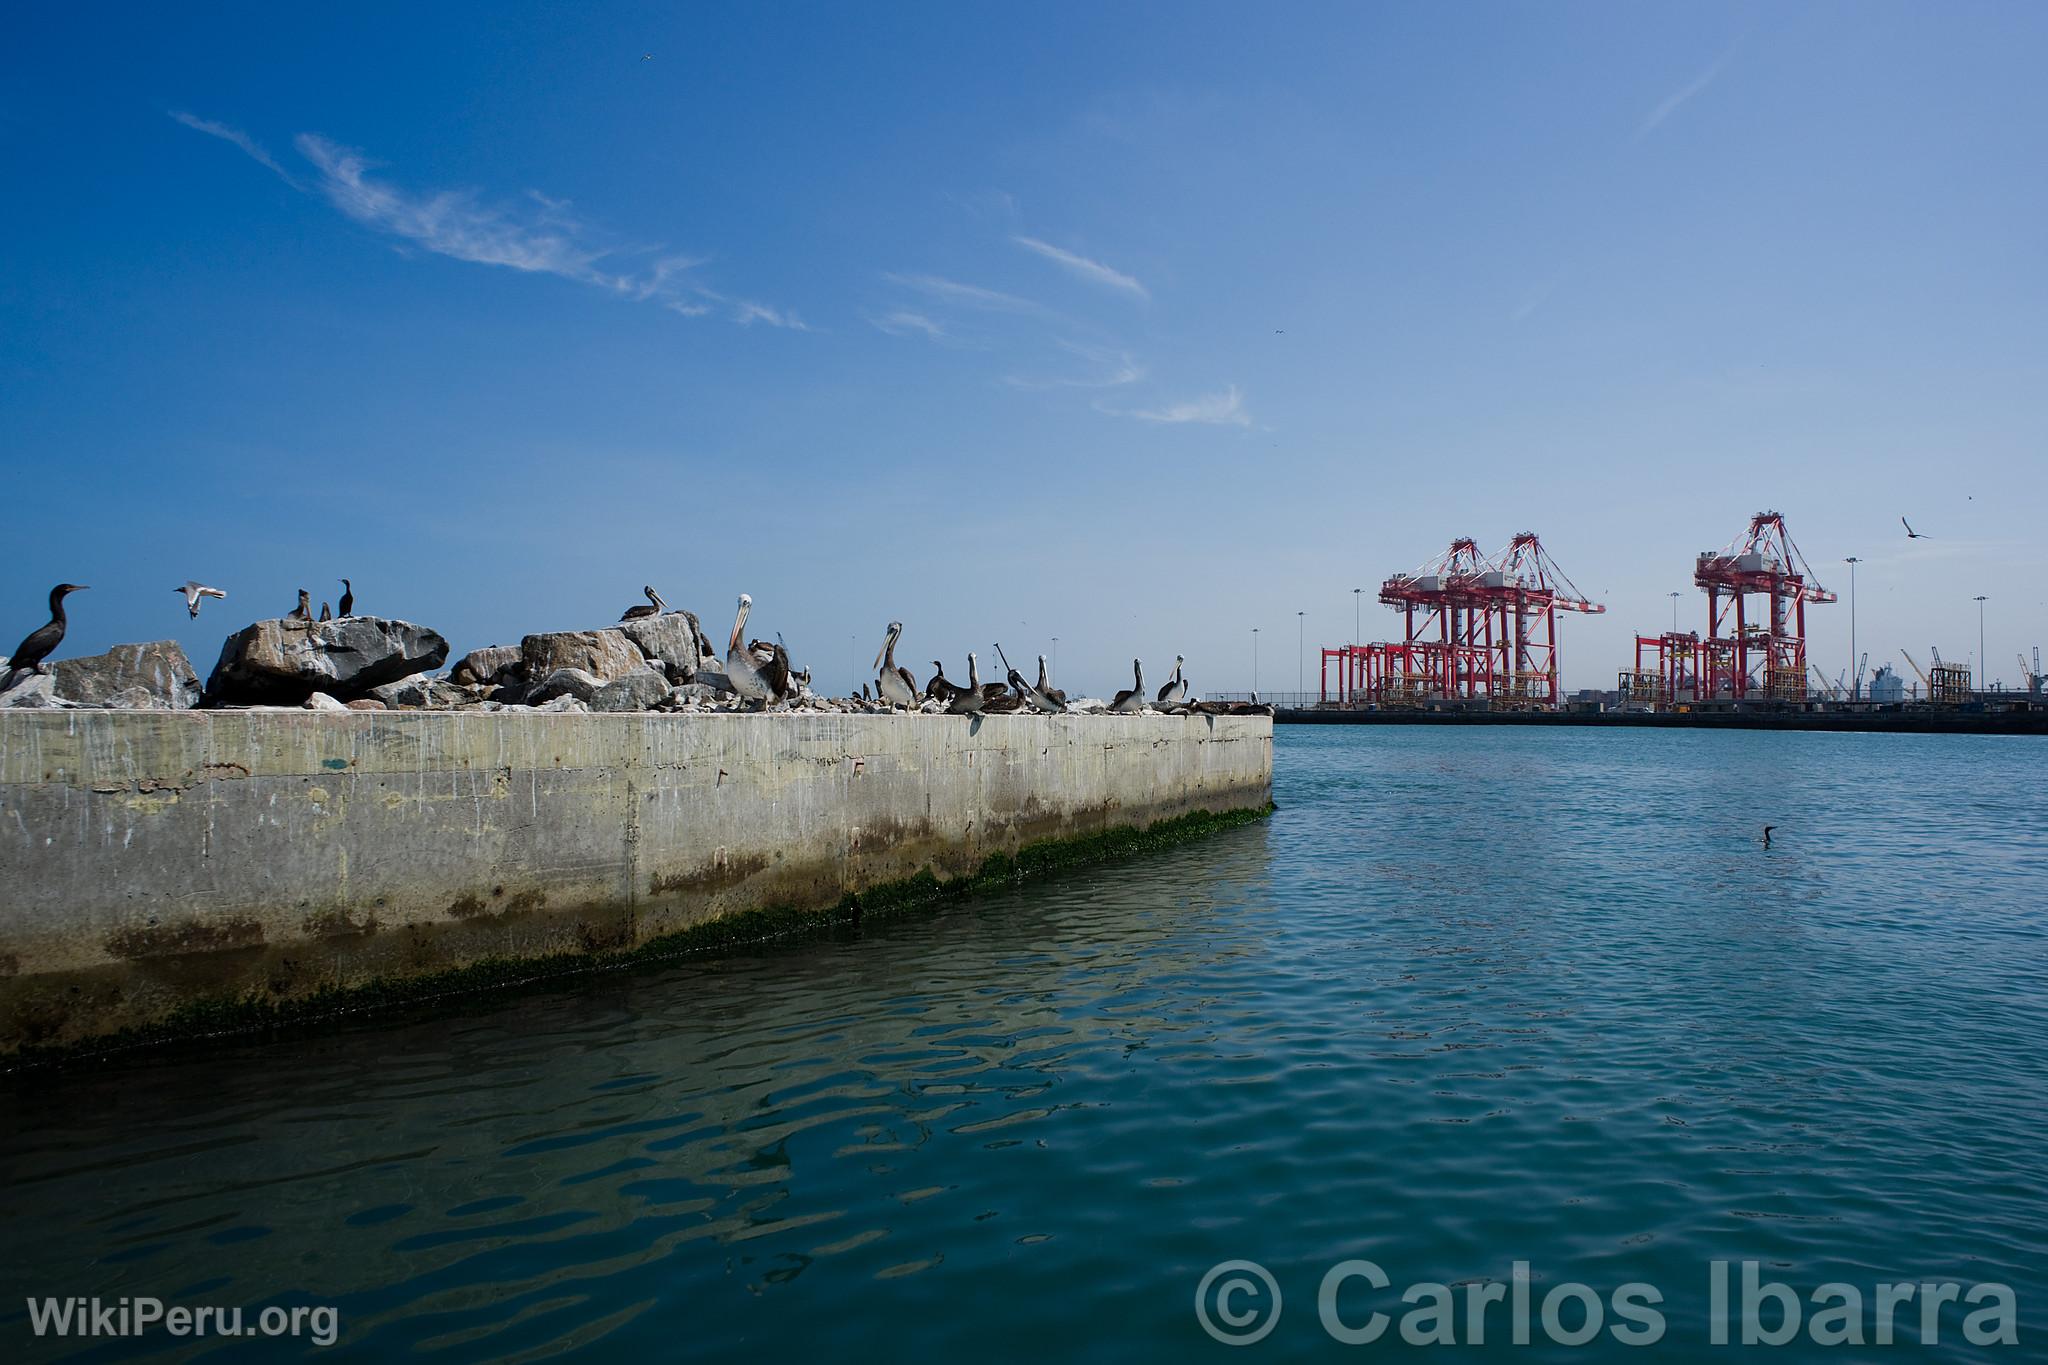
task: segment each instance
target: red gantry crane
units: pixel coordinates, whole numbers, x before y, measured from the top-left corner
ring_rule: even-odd
[[[1323,649],[1323,701],[1332,701],[1332,666],[1336,667],[1337,699],[1350,704],[1416,705],[1429,700],[1483,701],[1502,708],[1552,708],[1560,701],[1556,617],[1558,612],[1600,613],[1606,609],[1582,595],[1546,553],[1535,533],[1522,533],[1494,557],[1483,556],[1472,538],[1454,540],[1446,552],[1415,572],[1390,576],[1381,586],[1380,601],[1403,614],[1403,640]]]
[[[1803,700],[1807,692],[1806,604],[1835,603],[1836,595],[1822,587],[1789,535],[1781,514],[1767,510],[1752,517],[1747,532],[1722,550],[1698,555],[1694,581],[1708,597],[1708,634],[1699,644],[1698,675],[1704,698]],[[1748,605],[1750,598],[1763,598],[1755,615]]]

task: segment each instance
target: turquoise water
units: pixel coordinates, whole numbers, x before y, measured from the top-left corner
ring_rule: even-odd
[[[1376,1347],[1339,1348],[1318,1320],[1318,1284],[1334,1264],[1368,1257],[1392,1288],[1347,1281],[1335,1306],[1355,1326],[1418,1280],[1457,1285],[1456,1339],[1469,1343],[1466,1295],[1528,1261],[1535,1301],[1569,1280],[1606,1300],[1629,1281],[1663,1292],[1661,1351],[1629,1350],[1605,1330],[1586,1346],[1510,1345],[1509,1305],[1489,1309],[1482,1355],[1513,1360],[1707,1355],[1710,1262],[1752,1260],[1804,1298],[1830,1280],[1859,1287],[1868,1337],[1880,1281],[2005,1282],[2016,1294],[2019,1344],[1989,1358],[2038,1359],[2048,1320],[2048,829],[2040,799],[2048,742],[1997,738],[1402,729],[1283,729],[1276,738],[1277,813],[1269,823],[845,937],[602,979],[436,1018],[222,1048],[157,1067],[117,1066],[3,1094],[0,1344],[12,1358],[137,1356],[174,1342],[54,1343],[30,1336],[22,1295],[151,1295],[189,1304],[335,1304],[339,1344],[205,1343],[228,1357],[697,1359],[1272,1360],[1400,1349],[1396,1325]],[[1272,1335],[1240,1352],[1213,1344],[1195,1319],[1196,1284],[1225,1259],[1258,1261],[1282,1291]],[[1802,1334],[1776,1358],[1979,1360],[1952,1305],[1922,1347],[1918,1301],[1901,1308],[1892,1350],[1820,1349]],[[1262,1294],[1232,1296],[1218,1312],[1270,1308]]]

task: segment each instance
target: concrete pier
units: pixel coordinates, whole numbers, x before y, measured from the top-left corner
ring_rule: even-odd
[[[1262,808],[1270,802],[1272,722],[1264,717],[634,714],[21,711],[0,713],[0,1055],[146,1028],[217,1005],[294,1001],[468,966],[624,950],[745,910],[830,908],[846,895],[929,872],[942,881],[1027,845],[1207,812]]]

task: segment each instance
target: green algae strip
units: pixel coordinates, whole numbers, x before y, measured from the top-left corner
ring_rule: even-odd
[[[331,987],[293,1000],[272,1000],[253,993],[190,1001],[159,1022],[69,1044],[26,1046],[0,1064],[0,1074],[32,1072],[148,1048],[269,1031],[292,1030],[322,1023],[481,997],[578,976],[656,964],[806,936],[819,937],[868,922],[890,920],[1031,879],[1161,849],[1268,818],[1275,806],[1270,804],[1220,813],[1195,811],[1144,827],[1120,826],[1090,834],[1046,840],[988,857],[971,873],[943,881],[926,868],[911,877],[850,893],[828,908],[773,906],[722,916],[623,950],[514,959],[493,958],[413,978],[376,980],[352,987]]]

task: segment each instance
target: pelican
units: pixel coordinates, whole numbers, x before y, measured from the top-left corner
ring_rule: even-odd
[[[747,650],[757,663],[774,701],[783,702],[795,696],[798,689],[792,685],[793,677],[807,683],[809,673],[797,674],[791,668],[790,658],[779,632],[774,643],[754,639],[748,643]]]
[[[1059,704],[1063,710],[1068,699],[1064,690],[1054,688],[1049,685],[1046,655],[1040,654],[1038,658],[1038,679],[1035,686],[1038,693],[1046,698]]]
[[[1141,661],[1134,658],[1134,688],[1117,692],[1107,710],[1113,713],[1134,714],[1139,713],[1144,709],[1145,701]]]
[[[742,701],[758,701],[764,710],[772,696],[770,686],[752,652],[743,643],[743,632],[752,604],[751,597],[743,592],[738,599],[737,614],[732,630],[725,660],[725,671],[731,687]]]
[[[338,603],[338,615],[342,617],[353,616],[354,600],[352,585],[349,579],[343,578],[339,580],[344,588],[344,592],[341,596]]]
[[[971,652],[967,655],[969,667],[969,682],[965,688],[956,687],[947,703],[948,714],[977,714],[983,711],[987,701],[979,680],[976,655]]]
[[[934,659],[933,666],[935,671],[922,693],[927,700],[949,701],[961,689],[943,676],[943,662]]]
[[[1013,692],[1035,710],[1050,713],[1062,713],[1067,709],[1063,701],[1055,701],[1039,689],[1028,684],[1014,668],[1008,665],[1006,656],[997,642],[996,648],[1007,672],[1009,685]]]
[[[174,592],[180,592],[185,598],[190,618],[196,619],[199,614],[201,601],[208,597],[218,598],[224,600],[227,596],[224,591],[189,580],[180,587],[174,588]]]
[[[64,639],[68,623],[63,601],[69,593],[87,589],[89,585],[61,583],[51,589],[49,596],[50,621],[27,636],[16,648],[8,662],[4,678],[0,678],[0,684],[12,682],[16,672],[45,673],[43,662]]]
[[[901,621],[892,621],[887,626],[884,645],[878,654],[874,666],[880,671],[875,690],[883,701],[896,706],[913,707],[920,701],[913,674],[895,663],[894,650],[903,629]]]
[[[1187,697],[1188,690],[1183,674],[1184,656],[1176,655],[1174,671],[1168,682],[1160,688],[1157,694],[1157,702],[1163,705],[1184,702]]]
[[[652,586],[643,586],[643,593],[648,599],[649,604],[636,604],[628,608],[621,616],[621,621],[632,620],[659,615],[667,610],[665,601]]]

